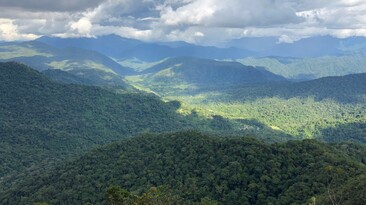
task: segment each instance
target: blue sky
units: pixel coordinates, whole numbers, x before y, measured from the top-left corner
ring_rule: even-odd
[[[330,35],[342,38],[352,36],[366,36],[366,0],[260,0],[256,1],[250,0],[119,0],[11,0],[0,0],[0,40],[10,41],[15,40],[29,40],[44,35],[63,37],[92,37],[109,34],[115,34],[125,37],[149,41],[185,41],[205,45],[221,45],[230,40],[246,37],[276,36],[280,42],[290,43],[299,39],[319,35]]]

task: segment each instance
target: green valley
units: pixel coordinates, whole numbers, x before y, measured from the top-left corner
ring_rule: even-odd
[[[271,141],[283,141],[290,137],[258,123],[262,128],[259,132],[255,130],[241,130],[235,127],[243,122],[230,121],[218,116],[207,118],[196,113],[181,114],[181,104],[177,101],[164,102],[155,95],[136,91],[132,91],[117,87],[100,87],[72,84],[77,83],[87,84],[77,77],[61,71],[46,71],[47,75],[56,75],[63,84],[50,79],[41,73],[20,63],[11,62],[7,63],[0,63],[0,92],[2,96],[0,100],[0,130],[2,140],[0,144],[0,169],[0,188],[2,189],[21,178],[16,175],[24,171],[29,172],[46,169],[69,157],[76,156],[94,147],[108,143],[144,132],[162,132],[192,129],[205,131],[213,133],[223,133],[235,135],[250,135],[265,138]],[[253,122],[245,122],[248,127]]]
[[[140,76],[132,76],[125,78],[138,89],[154,93],[169,101],[177,100],[182,102],[181,113],[188,113],[196,112],[208,118],[219,116],[236,121],[235,128],[241,130],[261,130],[263,126],[257,126],[256,123],[244,124],[239,123],[254,120],[265,126],[292,136],[296,139],[314,138],[331,142],[348,140],[362,143],[366,142],[365,130],[366,74],[356,74],[338,77],[329,77],[303,82],[287,82],[273,75],[260,83],[247,82],[244,77],[239,85],[230,77],[230,69],[236,69],[237,64],[224,63],[194,59],[181,58],[168,60],[147,69]],[[209,71],[213,76],[200,73],[206,67],[215,71]],[[250,77],[257,80],[261,74]],[[233,72],[233,76],[240,76],[237,71]],[[220,83],[220,79],[228,83]],[[260,73],[262,68],[251,68],[258,69]],[[215,68],[214,64],[219,65]]]

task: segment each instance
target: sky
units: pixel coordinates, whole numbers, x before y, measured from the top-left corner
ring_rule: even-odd
[[[366,36],[366,0],[0,0],[0,41],[31,40],[43,35],[61,37],[95,37],[110,34],[116,34],[124,37],[137,39],[145,41],[184,41],[204,45],[222,45],[231,40],[247,37],[265,37],[270,36],[278,38],[278,43],[291,43],[300,39],[320,35],[329,35],[341,38],[353,36]]]

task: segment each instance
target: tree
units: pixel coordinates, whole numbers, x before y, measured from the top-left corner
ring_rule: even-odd
[[[107,190],[107,204],[110,205],[132,205],[136,197],[133,195],[128,191],[119,187],[120,186],[110,186]]]
[[[337,205],[341,204],[342,198],[342,193],[337,193],[335,189],[334,184],[341,178],[343,173],[344,173],[344,170],[340,168],[335,168],[332,166],[329,165],[325,168],[328,173],[329,178],[328,180],[327,189],[327,193],[330,201],[332,205]]]

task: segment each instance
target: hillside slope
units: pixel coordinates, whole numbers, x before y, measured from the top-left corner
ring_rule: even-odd
[[[37,41],[29,41],[31,42],[15,43],[11,43],[0,46],[0,61],[15,61],[24,63],[40,71],[51,69],[56,69],[65,71],[84,79],[92,82],[95,84],[110,84],[124,86],[126,85],[121,76],[130,75],[136,73],[130,68],[124,67],[107,57],[97,52],[78,48],[74,48],[58,49]]]
[[[272,97],[277,97],[287,99],[298,97],[303,98],[313,97],[319,101],[327,99],[331,99],[343,103],[363,103],[366,99],[366,72],[361,74],[353,74],[344,76],[332,77],[327,77],[309,81],[294,83],[287,83],[267,85],[249,86],[245,86],[234,88],[224,92],[222,92],[232,96],[231,100],[236,99],[254,100],[259,98]]]
[[[47,78],[40,73],[22,64],[16,63],[0,63],[0,131],[1,135],[0,150],[0,184],[8,174],[13,174],[44,161],[52,161],[56,159],[61,159],[67,156],[85,151],[97,145],[103,144],[147,130],[154,131],[162,131],[182,129],[193,125],[176,113],[176,105],[165,103],[155,96],[140,93],[130,94],[118,94],[98,87],[64,84],[57,83]]]
[[[83,85],[81,84],[88,85],[92,85],[94,84],[93,81],[83,78],[79,77],[68,72],[57,69],[49,69],[41,72],[43,73],[42,74],[55,81],[60,83],[73,84],[78,84]]]
[[[181,57],[168,59],[143,71],[139,77],[138,83],[139,81],[145,86],[161,94],[166,95],[166,93],[183,92],[192,92],[200,89],[215,88],[222,88],[234,86],[259,83],[280,82],[286,81],[286,79],[282,77],[269,72],[262,68],[257,68],[249,66],[244,66],[240,63],[226,62],[222,62],[213,60],[192,58],[188,57]],[[128,78],[133,81],[136,77]]]
[[[52,204],[82,204],[86,203],[101,204],[105,199],[105,191],[109,185],[118,185],[136,193],[141,193],[152,187],[165,185],[175,194],[191,202],[198,202],[205,198],[213,199],[221,204],[304,204],[312,197],[326,192],[329,179],[336,186],[340,186],[347,181],[362,174],[366,173],[366,166],[332,146],[312,140],[294,141],[282,144],[267,144],[251,138],[242,138],[226,139],[211,137],[194,132],[182,132],[159,135],[145,135],[126,140],[92,151],[76,160],[60,166],[50,173],[39,173],[0,197],[0,202],[8,204],[28,204],[34,202],[48,202]],[[332,178],[332,170],[343,170],[337,179]]]

